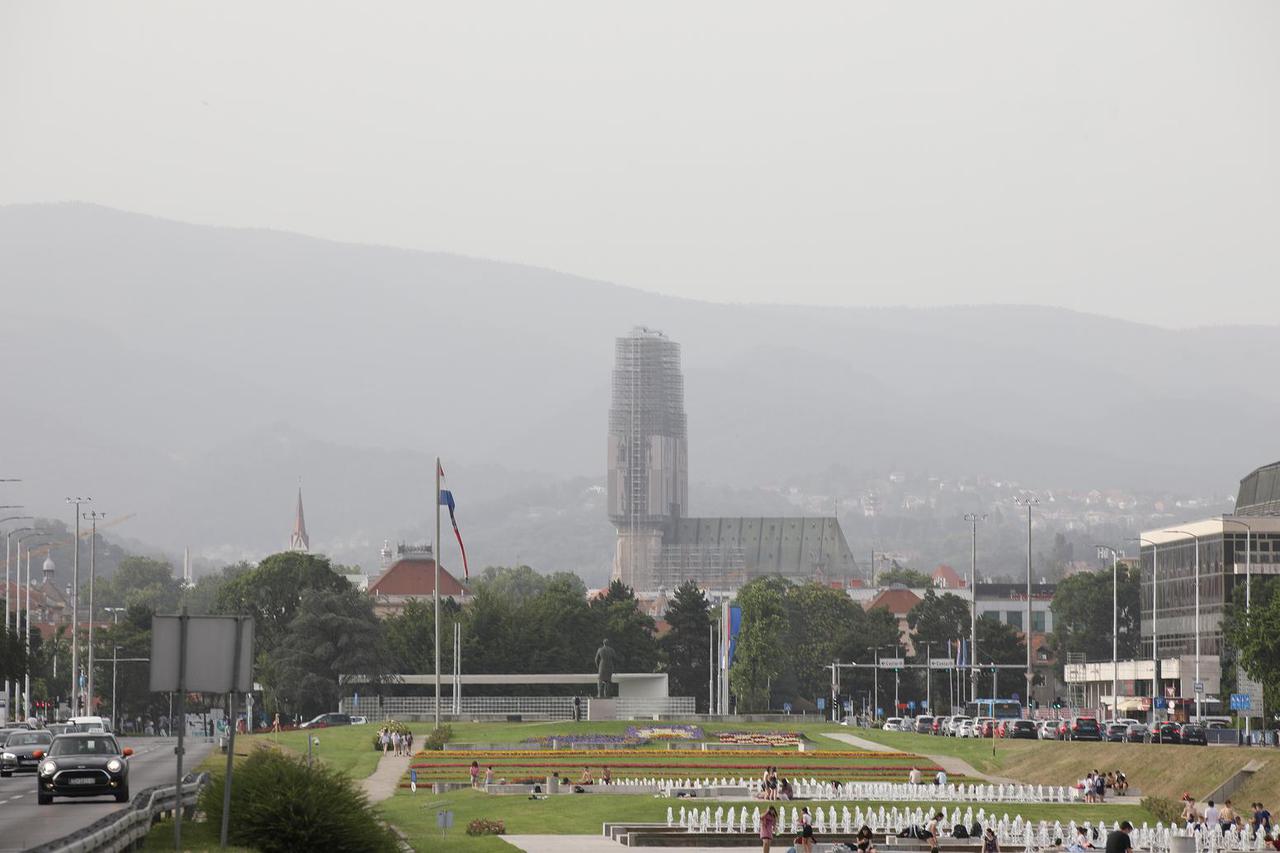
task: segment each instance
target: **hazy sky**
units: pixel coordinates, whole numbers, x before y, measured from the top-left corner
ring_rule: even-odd
[[[38,3],[0,4],[0,202],[81,200],[211,224],[268,226],[341,239],[441,250],[545,266],[668,293],[717,300],[856,304],[1041,303],[1173,325],[1275,321],[1280,314],[1280,103],[1280,3],[1067,2],[609,3],[263,3]]]

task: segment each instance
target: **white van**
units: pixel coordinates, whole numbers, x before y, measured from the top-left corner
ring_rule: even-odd
[[[74,731],[85,732],[97,732],[112,733],[110,718],[98,716],[81,716],[70,718],[67,722],[75,727]]]

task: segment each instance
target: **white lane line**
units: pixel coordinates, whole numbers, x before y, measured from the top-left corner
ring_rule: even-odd
[[[18,794],[20,795],[15,795],[10,799],[12,800],[21,799],[24,795]]]

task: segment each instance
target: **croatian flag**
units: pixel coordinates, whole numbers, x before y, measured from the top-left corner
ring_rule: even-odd
[[[464,577],[469,579],[469,568],[465,548],[455,516],[455,501],[451,491],[441,488],[439,495],[439,502],[441,506],[447,506],[451,522],[460,550],[464,567]],[[442,466],[438,465],[438,476],[443,484],[445,477]]]

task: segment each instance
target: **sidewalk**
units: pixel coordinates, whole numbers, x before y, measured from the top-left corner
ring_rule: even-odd
[[[375,771],[368,777],[360,781],[361,788],[373,804],[389,798],[396,792],[402,779],[408,771],[412,760],[412,756],[398,756],[393,753],[383,753]]]
[[[1010,783],[1016,784],[1015,780],[988,775],[980,772],[965,761],[957,757],[946,755],[938,755],[919,752],[914,752],[924,758],[928,759],[944,769],[949,774],[961,774],[970,778],[993,784]],[[898,749],[842,732],[822,732],[823,735],[866,751],[885,752],[898,752]]]

